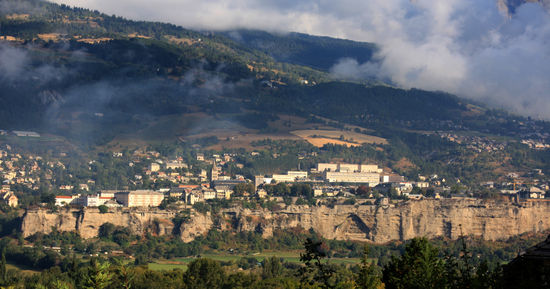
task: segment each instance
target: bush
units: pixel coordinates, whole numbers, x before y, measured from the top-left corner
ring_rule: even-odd
[[[108,213],[108,207],[104,205],[100,205],[98,208],[100,213],[103,214]]]

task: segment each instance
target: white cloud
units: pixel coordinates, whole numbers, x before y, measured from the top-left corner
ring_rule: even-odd
[[[343,0],[339,1],[319,0],[283,0],[279,1],[257,0],[155,0],[55,0],[55,2],[90,8],[135,19],[154,20],[169,22],[191,28],[208,29],[252,28],[274,31],[293,31],[373,42],[380,45],[380,52],[377,56],[378,63],[361,64],[349,59],[342,60],[331,70],[339,77],[369,77],[374,75],[389,79],[400,86],[446,91],[471,98],[480,99],[521,113],[550,118],[550,81],[546,80],[550,72],[550,18],[541,6],[536,4],[527,4],[520,7],[512,18],[500,14],[496,0]]]

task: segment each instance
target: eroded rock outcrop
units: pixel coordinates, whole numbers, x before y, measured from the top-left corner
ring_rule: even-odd
[[[420,236],[435,237],[443,237],[456,239],[462,234],[482,237],[487,240],[503,239],[528,232],[538,232],[550,229],[550,203],[542,201],[517,204],[505,201],[468,200],[428,200],[403,202],[395,205],[381,206],[337,206],[333,208],[321,207],[290,206],[283,210],[276,212],[265,210],[231,209],[224,212],[228,218],[233,218],[234,229],[238,231],[259,231],[266,237],[270,236],[274,229],[287,229],[300,226],[305,229],[312,229],[329,239],[370,241],[377,243],[383,243],[394,240],[405,240]]]
[[[503,239],[528,232],[537,232],[550,229],[550,202],[529,202],[518,204],[505,201],[463,200],[446,200],[435,200],[409,201],[384,206],[374,205],[338,205],[333,208],[326,207],[290,206],[275,212],[264,209],[253,210],[241,208],[226,209],[215,216],[193,212],[189,220],[175,230],[172,220],[178,212],[156,209],[116,209],[102,215],[97,209],[71,210],[62,209],[57,213],[51,213],[44,209],[29,210],[24,217],[22,228],[24,237],[40,232],[49,233],[53,227],[60,231],[78,231],[83,238],[96,237],[101,224],[108,223],[127,227],[135,234],[149,233],[163,235],[177,233],[184,242],[188,242],[216,227],[221,230],[260,232],[265,238],[271,236],[274,230],[280,229],[284,230],[298,227],[314,230],[328,239],[369,241],[377,243],[382,243],[394,240],[405,240],[420,236],[435,237],[458,238],[461,234],[479,236],[487,240]]]
[[[21,229],[24,237],[32,235],[38,232],[49,233],[54,227],[59,231],[76,231],[84,238],[91,238],[97,236],[100,226],[106,223],[111,223],[116,226],[128,227],[132,233],[140,235],[148,232],[157,235],[171,234],[173,227],[172,220],[177,212],[152,209],[112,209],[107,213],[100,213],[97,208],[86,208],[81,210],[75,209],[67,209],[63,208],[56,212],[51,212],[46,209],[36,209],[28,210],[24,216]]]

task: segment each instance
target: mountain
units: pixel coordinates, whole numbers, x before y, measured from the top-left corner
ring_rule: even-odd
[[[369,62],[376,51],[376,45],[371,43],[365,43],[327,37],[314,36],[300,33],[294,33],[278,34],[255,30],[233,30],[220,33],[223,35],[243,45],[263,52],[271,56],[278,61],[307,66],[327,71],[336,64],[339,59],[346,58],[352,58],[357,60],[361,63]]]
[[[211,149],[240,148],[255,149],[254,144],[274,145],[265,139],[298,141],[328,131],[341,137],[328,142],[361,145],[357,137],[382,140],[351,149],[328,145],[320,147],[336,155],[345,155],[349,161],[361,162],[368,158],[413,178],[420,173],[435,173],[462,179],[483,180],[515,171],[528,172],[535,168],[550,169],[550,155],[544,150],[531,150],[519,142],[523,140],[545,141],[550,127],[547,122],[526,119],[445,93],[333,80],[327,70],[341,58],[352,57],[362,62],[370,59],[377,49],[374,44],[293,33],[281,34],[247,30],[220,32],[195,31],[165,23],[133,21],[85,9],[70,7],[37,0],[0,0],[0,129],[27,129],[62,138],[87,150],[166,143],[194,144]],[[305,138],[295,131],[307,131]]]

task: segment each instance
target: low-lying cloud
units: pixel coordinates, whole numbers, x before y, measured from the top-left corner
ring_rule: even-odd
[[[530,3],[519,6],[511,17],[499,10],[498,0],[447,0],[443,1],[421,0],[344,0],[340,1],[308,0],[285,1],[245,0],[232,1],[222,0],[193,1],[189,0],[159,0],[155,1],[137,0],[54,0],[60,3],[86,7],[135,19],[158,20],[198,29],[220,29],[251,28],[275,31],[293,31],[373,42],[380,46],[380,50],[372,63],[359,63],[351,59],[343,59],[331,70],[337,78],[377,78],[388,79],[394,84],[407,88],[413,87],[431,90],[441,90],[480,100],[520,113],[550,119],[550,82],[547,77],[550,72],[550,17],[542,5]]]

